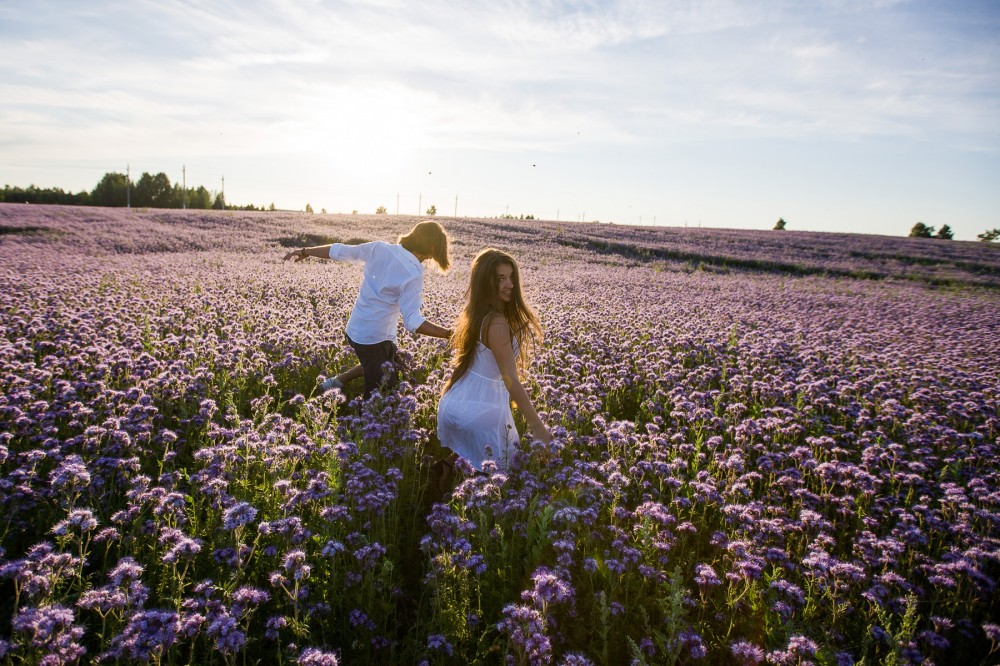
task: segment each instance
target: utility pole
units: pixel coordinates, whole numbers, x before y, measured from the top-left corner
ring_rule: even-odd
[[[225,208],[224,183],[225,179],[223,174],[221,181],[222,179],[222,184],[221,197],[222,199],[223,211]]]
[[[458,195],[456,195],[455,200],[455,208],[454,217],[458,218],[457,217],[458,197]]]
[[[422,205],[422,192],[419,196],[418,201],[418,207],[417,216],[421,215]]]
[[[182,190],[182,208],[186,210],[186,165],[182,165],[182,179],[183,183]]]

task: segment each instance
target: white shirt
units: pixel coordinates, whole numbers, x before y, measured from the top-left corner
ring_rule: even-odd
[[[364,264],[364,278],[346,328],[346,333],[354,342],[362,344],[377,344],[384,341],[397,342],[397,328],[400,314],[406,329],[413,333],[426,320],[421,316],[423,277],[424,266],[413,254],[400,245],[378,241],[358,245],[332,244],[329,253],[331,259]]]

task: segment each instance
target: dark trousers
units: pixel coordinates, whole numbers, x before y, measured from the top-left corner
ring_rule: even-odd
[[[368,399],[375,390],[382,388],[388,390],[394,387],[397,381],[397,377],[395,369],[397,348],[395,344],[390,341],[385,341],[375,344],[361,344],[354,341],[348,336],[346,336],[348,344],[352,347],[356,354],[363,371],[364,381],[364,398]],[[386,363],[392,364],[388,369],[385,365]]]

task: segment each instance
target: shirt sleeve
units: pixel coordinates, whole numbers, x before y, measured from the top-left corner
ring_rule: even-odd
[[[418,275],[402,285],[398,303],[404,327],[411,333],[415,333],[417,328],[426,321],[420,312],[422,305],[422,294],[423,280],[422,275]]]
[[[365,262],[369,259],[374,243],[365,243],[357,245],[349,245],[341,243],[334,243],[330,245],[329,256],[331,259],[348,262],[357,263],[361,263]]]

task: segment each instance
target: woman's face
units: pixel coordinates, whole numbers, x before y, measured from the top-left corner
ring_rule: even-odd
[[[514,270],[512,265],[504,263],[500,263],[496,265],[495,280],[495,294],[497,299],[502,303],[506,304],[512,302],[514,295]]]

